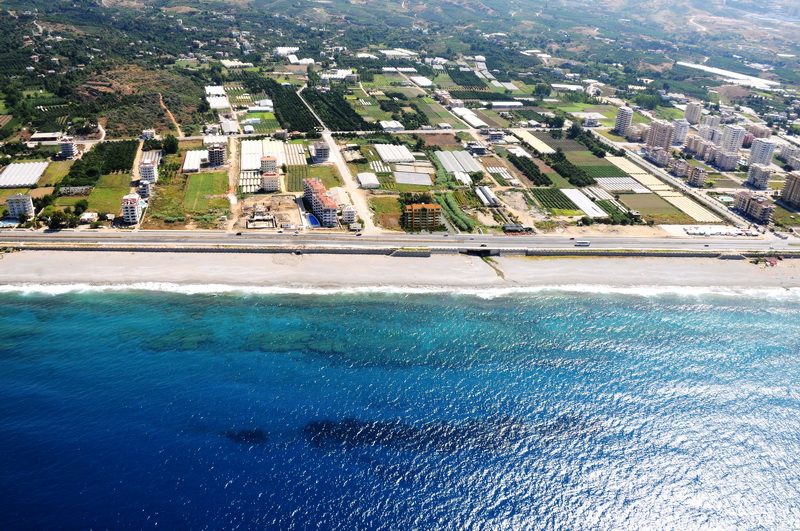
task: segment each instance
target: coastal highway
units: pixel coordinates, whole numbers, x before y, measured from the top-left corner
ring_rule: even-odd
[[[738,237],[670,238],[603,236],[581,237],[576,239],[590,242],[590,247],[575,247],[575,240],[560,236],[524,235],[515,236],[497,235],[447,235],[437,234],[415,235],[405,234],[372,236],[338,233],[266,233],[256,234],[244,233],[240,235],[218,231],[116,231],[112,232],[86,231],[68,231],[52,232],[13,230],[0,231],[0,246],[75,245],[86,246],[121,246],[133,248],[234,247],[248,248],[255,247],[380,249],[415,248],[437,249],[508,250],[538,249],[545,250],[570,250],[697,251],[733,252],[800,251],[800,240],[793,237],[784,240],[773,237]]]

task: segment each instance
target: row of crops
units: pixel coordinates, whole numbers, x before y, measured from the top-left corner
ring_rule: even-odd
[[[551,179],[547,175],[542,174],[538,166],[530,158],[524,157],[519,157],[510,153],[508,156],[508,160],[518,169],[536,186],[548,186],[553,184]]]
[[[542,207],[553,210],[571,210],[575,211],[579,210],[578,206],[558,189],[552,188],[533,188],[530,191]]]
[[[461,211],[457,202],[453,197],[452,194],[446,193],[435,194],[437,202],[443,207],[445,214],[450,221],[455,225],[458,230],[466,232],[471,232],[477,224],[463,212]]]

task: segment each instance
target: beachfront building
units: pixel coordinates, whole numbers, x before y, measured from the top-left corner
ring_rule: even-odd
[[[355,208],[351,205],[346,205],[342,210],[342,224],[348,225],[356,222],[357,217],[357,213]]]
[[[762,165],[769,165],[771,162],[777,146],[776,141],[762,138],[755,138],[751,146],[751,152],[748,161],[749,165],[761,164]]]
[[[692,186],[700,188],[704,187],[708,176],[708,172],[702,168],[696,167],[692,167],[688,173],[688,184]]]
[[[323,227],[335,227],[337,223],[338,206],[334,200],[327,191],[321,180],[317,178],[307,178],[303,180],[304,192],[304,198],[311,206],[313,213]]]
[[[35,212],[33,203],[30,195],[24,194],[16,194],[7,198],[6,202],[6,206],[8,210],[8,215],[10,218],[19,219],[22,215],[29,219],[32,218]]]
[[[77,146],[75,141],[73,137],[66,136],[59,139],[60,157],[66,159],[73,159],[77,154]]]
[[[761,164],[753,164],[749,167],[748,176],[746,183],[751,186],[757,189],[766,189],[770,178],[773,172],[769,165]]]
[[[785,183],[781,191],[781,200],[794,209],[800,208],[800,172],[792,172],[786,175]]]
[[[633,115],[633,111],[630,107],[624,106],[620,107],[617,113],[614,131],[615,132],[620,135],[626,135],[628,128],[632,125]]]
[[[665,120],[655,120],[650,125],[650,129],[647,138],[646,144],[649,149],[653,149],[657,147],[661,147],[665,150],[669,151],[672,144],[675,132],[675,126],[667,121]]]
[[[755,194],[749,191],[741,191],[736,194],[735,201],[735,208],[748,217],[759,223],[768,224],[771,220],[776,206],[770,202],[766,197]]]
[[[693,125],[699,123],[702,115],[703,108],[703,104],[697,102],[687,103],[684,115],[686,121]]]
[[[434,204],[414,204],[405,206],[403,218],[404,225],[407,229],[414,230],[434,230],[442,226],[443,209],[440,205]]]
[[[123,197],[122,204],[122,213],[125,223],[130,224],[135,224],[140,221],[143,210],[141,198],[136,192]]]

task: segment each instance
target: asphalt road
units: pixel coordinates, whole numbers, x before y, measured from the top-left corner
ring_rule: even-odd
[[[524,249],[571,250],[657,250],[734,252],[757,251],[800,251],[800,240],[792,237],[786,240],[770,237],[765,239],[752,237],[652,238],[609,236],[595,236],[582,239],[591,242],[589,247],[575,247],[575,241],[566,237],[531,235],[510,236],[498,235],[411,235],[405,234],[376,236],[328,233],[269,233],[237,235],[220,231],[193,232],[187,231],[164,231],[110,232],[79,231],[41,232],[12,230],[0,232],[0,246],[85,244],[94,245],[156,247],[211,247],[215,246],[268,247],[280,246],[294,248],[300,246],[327,248],[407,248],[494,249],[503,250]]]

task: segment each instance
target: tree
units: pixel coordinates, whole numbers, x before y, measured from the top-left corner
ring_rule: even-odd
[[[48,228],[52,230],[58,230],[66,226],[69,221],[69,215],[63,211],[59,210],[55,210],[50,217],[48,224]]]
[[[177,139],[174,135],[168,134],[164,137],[163,144],[166,154],[173,154],[177,153],[179,148],[179,144]]]
[[[534,93],[537,97],[541,98],[548,97],[551,93],[551,87],[544,83],[538,83],[534,88]]]
[[[73,210],[75,215],[79,216],[88,210],[89,206],[88,202],[85,198],[76,202],[74,206],[74,210]]]

